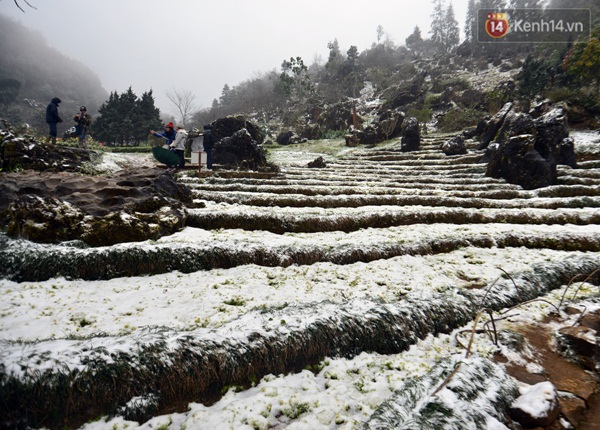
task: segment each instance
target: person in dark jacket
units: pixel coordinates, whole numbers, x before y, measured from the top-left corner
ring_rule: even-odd
[[[161,137],[165,139],[166,141],[166,145],[169,147],[174,140],[176,136],[176,132],[174,128],[174,124],[170,121],[165,127],[165,131],[161,133],[159,133],[153,130],[150,130],[150,134],[151,134],[157,137]]]
[[[57,123],[63,122],[58,113],[58,106],[61,102],[60,98],[54,97],[48,105],[46,111],[46,121],[49,125],[49,133],[52,144],[56,144],[57,132]]]
[[[85,106],[81,106],[78,114],[74,115],[73,119],[76,124],[76,130],[78,137],[78,147],[87,149],[87,145],[85,139],[86,133],[89,132],[89,128],[91,125],[92,119],[91,115],[87,113],[87,110]]]
[[[213,128],[209,125],[204,125],[203,128],[204,132],[203,133],[204,137],[203,138],[203,146],[206,153],[207,169],[212,169],[212,151],[214,144],[214,137],[211,130]]]

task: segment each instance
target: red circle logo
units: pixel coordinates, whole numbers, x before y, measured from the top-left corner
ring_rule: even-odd
[[[489,13],[486,20],[485,25],[486,32],[490,37],[495,38],[500,38],[506,35],[509,29],[508,14],[504,13]]]

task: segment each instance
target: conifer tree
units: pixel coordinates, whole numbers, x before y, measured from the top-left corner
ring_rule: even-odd
[[[446,11],[446,17],[444,23],[445,35],[444,46],[446,52],[450,52],[456,49],[458,45],[460,40],[459,29],[458,24],[455,18],[452,2],[451,1]]]
[[[444,10],[444,6],[442,0],[433,0],[434,8],[431,17],[431,28],[430,32],[431,36],[431,40],[434,45],[443,46],[444,40],[445,26],[444,21],[445,17]]]
[[[431,16],[432,20],[430,33],[432,43],[436,46],[443,52],[450,52],[458,46],[460,38],[458,24],[455,18],[452,4],[451,2],[446,10],[443,0],[433,0],[434,8],[433,12]]]
[[[423,41],[420,28],[417,26],[415,26],[413,33],[405,39],[405,41],[406,47],[412,51],[419,51],[419,50],[422,45]]]
[[[465,40],[470,43],[473,43],[477,41],[477,13],[476,0],[469,0],[466,15],[464,28]]]
[[[130,87],[127,91],[120,95],[116,92],[110,94],[108,101],[103,104],[98,111],[100,115],[94,123],[93,128],[94,136],[99,140],[121,145],[126,144],[132,144],[136,145],[147,139],[149,129],[161,129],[160,112],[154,105],[154,99],[151,91],[144,94],[139,100]]]

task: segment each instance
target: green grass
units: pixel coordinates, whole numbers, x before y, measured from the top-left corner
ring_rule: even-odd
[[[311,140],[304,143],[285,145],[275,145],[267,147],[269,152],[293,152],[297,151],[310,152],[317,154],[325,154],[334,156],[338,155],[346,149],[345,139],[341,138],[339,139],[327,139]]]

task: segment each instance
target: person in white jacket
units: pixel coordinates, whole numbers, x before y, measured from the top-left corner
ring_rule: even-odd
[[[170,147],[180,159],[180,164],[176,167],[183,168],[185,164],[185,144],[187,137],[188,133],[181,124],[176,127],[176,135],[174,141],[170,145]]]

